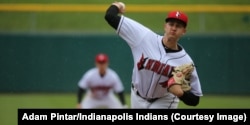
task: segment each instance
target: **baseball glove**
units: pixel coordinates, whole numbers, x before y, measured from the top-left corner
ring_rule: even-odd
[[[191,62],[190,64],[186,64],[179,66],[175,67],[172,73],[172,77],[170,77],[167,83],[167,88],[169,88],[173,85],[179,84],[183,90],[184,91],[189,91],[191,89],[190,82],[190,77],[194,69],[194,66]]]

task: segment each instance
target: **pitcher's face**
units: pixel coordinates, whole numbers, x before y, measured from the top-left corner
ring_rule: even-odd
[[[172,39],[176,39],[176,40],[180,38],[180,37],[186,33],[186,29],[184,25],[183,24],[173,20],[174,21],[169,21],[166,23],[165,24],[164,28],[165,34],[166,34],[168,38]]]

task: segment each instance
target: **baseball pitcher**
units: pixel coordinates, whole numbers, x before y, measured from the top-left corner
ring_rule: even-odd
[[[165,19],[165,23],[163,28],[165,32],[164,35],[159,35],[138,22],[124,15],[125,9],[125,4],[121,2],[115,2],[110,5],[105,14],[105,18],[109,25],[115,29],[117,34],[128,44],[132,52],[134,64],[132,75],[131,96],[131,108],[177,108],[180,100],[186,104],[192,106],[197,106],[202,95],[202,91],[197,71],[193,61],[182,45],[178,44],[179,38],[186,33],[186,29],[188,22],[188,18],[186,14],[180,11],[173,11],[168,13]]]

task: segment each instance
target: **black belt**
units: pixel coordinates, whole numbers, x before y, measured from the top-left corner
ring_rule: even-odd
[[[139,91],[136,91],[136,93],[137,95],[151,103],[157,100],[158,99],[160,98],[145,98],[140,95]],[[135,88],[133,84],[131,85],[133,86],[131,86],[134,91],[135,89]]]

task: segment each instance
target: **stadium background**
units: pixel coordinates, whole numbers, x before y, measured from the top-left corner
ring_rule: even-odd
[[[115,32],[104,20],[105,10],[113,0],[73,0],[69,1],[65,0],[45,0],[41,1],[37,0],[0,0],[0,7],[0,85],[0,125],[16,125],[17,108],[75,108],[76,104],[76,98],[77,82],[85,71],[93,66],[93,58],[96,53],[104,52],[110,55],[110,67],[116,70],[124,83],[127,94],[126,100],[129,106],[129,98],[132,63],[132,56],[129,48],[123,40],[116,36]],[[248,79],[250,70],[249,66],[250,60],[249,56],[250,36],[250,2],[247,0],[216,0],[204,1],[194,0],[190,1],[180,0],[171,0],[167,1],[157,0],[152,1],[148,0],[123,0],[127,5],[127,11],[126,15],[142,23],[160,34],[163,33],[162,27],[164,22],[164,18],[171,7],[186,11],[189,16],[188,32],[179,42],[184,46],[196,63],[200,78],[204,95],[199,106],[195,107],[189,107],[181,103],[180,108],[250,108],[250,83]],[[148,5],[144,8],[140,8],[139,4]]]

